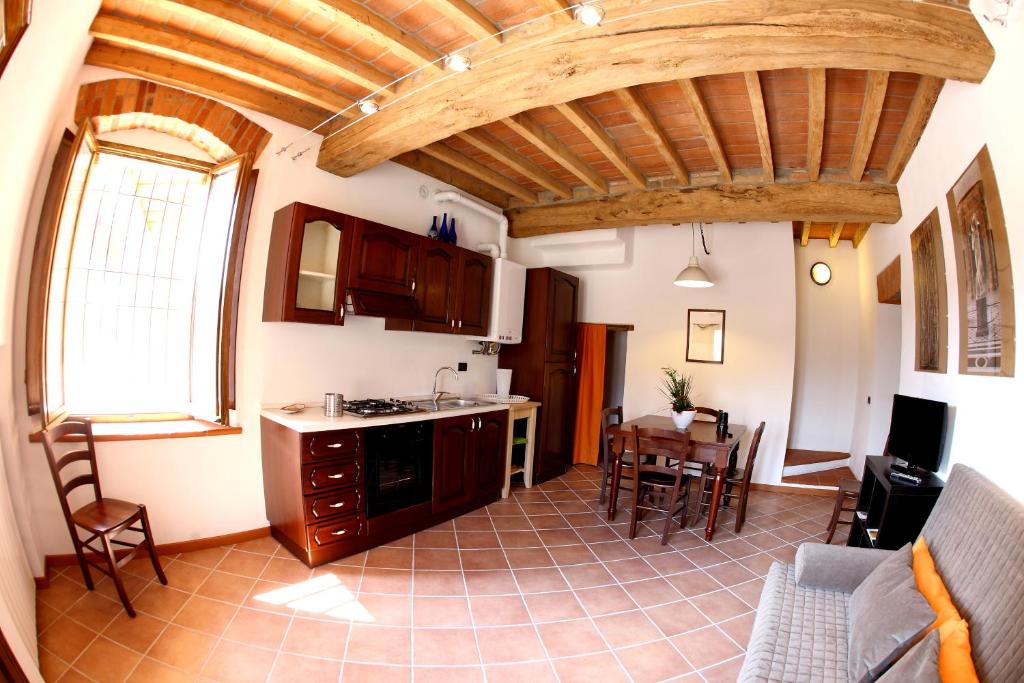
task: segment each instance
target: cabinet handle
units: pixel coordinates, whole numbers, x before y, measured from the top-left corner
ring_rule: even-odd
[[[347,533],[347,529],[342,529],[337,531],[331,532],[332,537],[333,536],[341,536],[346,534]]]
[[[327,507],[334,509],[337,509],[342,507],[346,504],[343,502],[338,502],[340,503],[331,504]]]
[[[462,328],[462,320],[459,320],[458,323],[457,327],[460,329]]]
[[[577,373],[577,368],[574,364],[573,369],[573,375],[575,376]]]
[[[334,443],[332,444],[328,444],[327,447],[333,449],[341,448],[344,445],[341,443]]]
[[[475,431],[475,418],[471,418],[471,420],[469,430],[471,432]]]
[[[414,292],[416,291],[417,282],[414,278],[411,285],[411,291]]]
[[[328,475],[327,479],[337,480],[341,479],[345,476],[344,473],[337,473],[339,474]]]

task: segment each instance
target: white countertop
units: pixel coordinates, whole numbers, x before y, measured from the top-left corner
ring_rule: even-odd
[[[485,404],[478,406],[427,412],[420,412],[364,418],[350,415],[345,415],[338,417],[327,417],[323,415],[323,408],[318,405],[311,405],[301,412],[290,414],[277,409],[263,409],[260,415],[297,432],[304,433],[389,425],[476,414],[509,409],[509,404]]]

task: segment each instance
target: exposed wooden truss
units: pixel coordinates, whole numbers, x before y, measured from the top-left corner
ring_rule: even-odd
[[[491,38],[512,25],[466,0],[426,0],[396,15],[385,0],[280,0],[264,11],[225,0],[103,0],[87,62],[209,95],[310,129],[376,89],[381,111],[364,119],[354,108],[341,118],[345,125],[321,145],[319,166],[345,176],[390,158],[512,211],[522,231],[534,220],[567,220],[559,229],[579,229],[589,215],[606,216],[606,225],[647,222],[646,213],[681,220],[700,211],[702,220],[799,220],[801,239],[861,240],[871,222],[889,222],[899,209],[894,187],[922,133],[945,78],[980,81],[994,55],[972,15],[940,4],[897,0],[854,0],[836,9],[813,0],[783,0],[769,4],[732,0],[684,5],[674,0],[605,0],[606,25],[584,29],[571,22],[567,0],[504,0],[503,9],[518,20],[559,11],[555,18]],[[456,75],[441,67],[441,56],[454,50],[468,50],[475,68]],[[847,213],[828,213],[826,194]],[[870,196],[872,204],[856,208],[853,197]],[[392,86],[391,81],[416,69],[423,71]],[[806,108],[790,111],[806,89]],[[761,211],[747,212],[756,195]],[[600,212],[615,206],[614,220]],[[830,224],[824,237],[817,226]]]

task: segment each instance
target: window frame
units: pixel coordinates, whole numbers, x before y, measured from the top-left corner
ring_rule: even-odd
[[[199,416],[176,412],[81,415],[108,426],[108,439],[163,438],[240,433],[240,428],[230,426],[230,412],[236,408],[236,368],[238,312],[245,245],[258,172],[252,168],[253,154],[247,152],[221,162],[208,162],[168,153],[97,139],[89,121],[85,120],[76,135],[66,130],[57,150],[46,191],[34,248],[29,282],[26,335],[26,392],[28,415],[40,415],[42,428],[48,428],[70,417],[63,404],[63,397],[58,401],[47,388],[49,372],[57,371],[47,365],[47,320],[49,313],[50,287],[59,230],[67,211],[73,210],[75,225],[89,175],[100,153],[114,154],[213,174],[218,169],[237,163],[239,168],[235,190],[231,232],[226,249],[217,328],[216,416]],[[72,168],[84,145],[88,145],[92,155],[76,205],[68,205]],[[179,429],[153,430],[154,423],[190,421],[194,428],[183,431]],[[63,394],[63,369],[61,365],[59,383]],[[138,435],[133,435],[133,425],[138,426]]]

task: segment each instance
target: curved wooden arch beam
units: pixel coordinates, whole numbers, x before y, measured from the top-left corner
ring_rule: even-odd
[[[428,87],[415,83],[402,84],[392,105],[325,140],[317,163],[322,169],[344,176],[356,174],[401,153],[435,142],[467,129],[494,122],[537,107],[555,105],[612,90],[641,84],[725,73],[788,68],[840,68],[910,72],[942,78],[978,82],[987,74],[995,52],[970,12],[948,6],[904,0],[781,0],[769,4],[734,0],[678,6],[678,0],[606,0],[606,20],[600,27],[556,29],[541,35],[510,36],[502,45],[474,54],[474,69],[460,74],[446,73]]]
[[[870,183],[811,183],[789,184],[776,183],[751,185],[722,185],[704,188],[637,191],[598,199],[505,210],[510,224],[510,235],[517,238],[583,230],[674,223],[697,222],[789,221],[798,216],[807,221],[835,223],[841,221],[895,223],[901,218],[900,200],[895,186]]]

